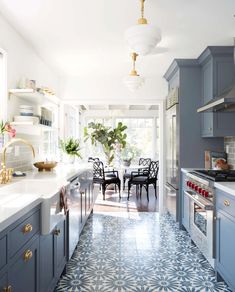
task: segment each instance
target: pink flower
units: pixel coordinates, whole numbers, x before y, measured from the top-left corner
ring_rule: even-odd
[[[4,127],[4,129],[7,133],[8,131],[9,136],[12,138],[16,136],[16,130],[8,123],[6,123]]]
[[[9,136],[12,138],[14,138],[16,135],[16,131],[17,130],[13,129],[12,130],[8,132]]]

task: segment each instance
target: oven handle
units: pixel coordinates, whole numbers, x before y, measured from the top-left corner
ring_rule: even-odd
[[[196,199],[190,192],[186,191],[184,191],[185,194],[196,203],[202,208],[206,210],[213,210],[213,206],[212,204],[208,204],[206,201],[201,198],[200,200]]]

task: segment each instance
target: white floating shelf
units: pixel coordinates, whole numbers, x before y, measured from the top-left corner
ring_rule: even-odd
[[[9,94],[25,100],[29,102],[30,103],[43,106],[50,105],[59,105],[60,101],[59,98],[54,95],[44,94],[41,93],[32,89],[10,89],[9,92]]]
[[[16,129],[16,135],[17,133],[22,134],[37,135],[41,135],[42,131],[55,131],[56,129],[56,128],[40,124],[33,124],[33,122],[13,122],[9,123]]]

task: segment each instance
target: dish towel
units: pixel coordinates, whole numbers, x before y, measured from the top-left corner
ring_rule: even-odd
[[[68,209],[67,193],[66,187],[63,186],[60,191],[60,210],[61,212],[64,208],[64,215],[67,215]]]

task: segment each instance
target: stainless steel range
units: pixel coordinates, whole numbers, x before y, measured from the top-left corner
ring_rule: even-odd
[[[214,181],[235,181],[235,171],[228,171],[206,170],[196,170],[187,174],[187,179],[185,182],[185,193],[190,199],[190,228],[192,240],[196,244],[214,268],[215,248],[215,215],[214,217],[215,209],[215,198]]]

